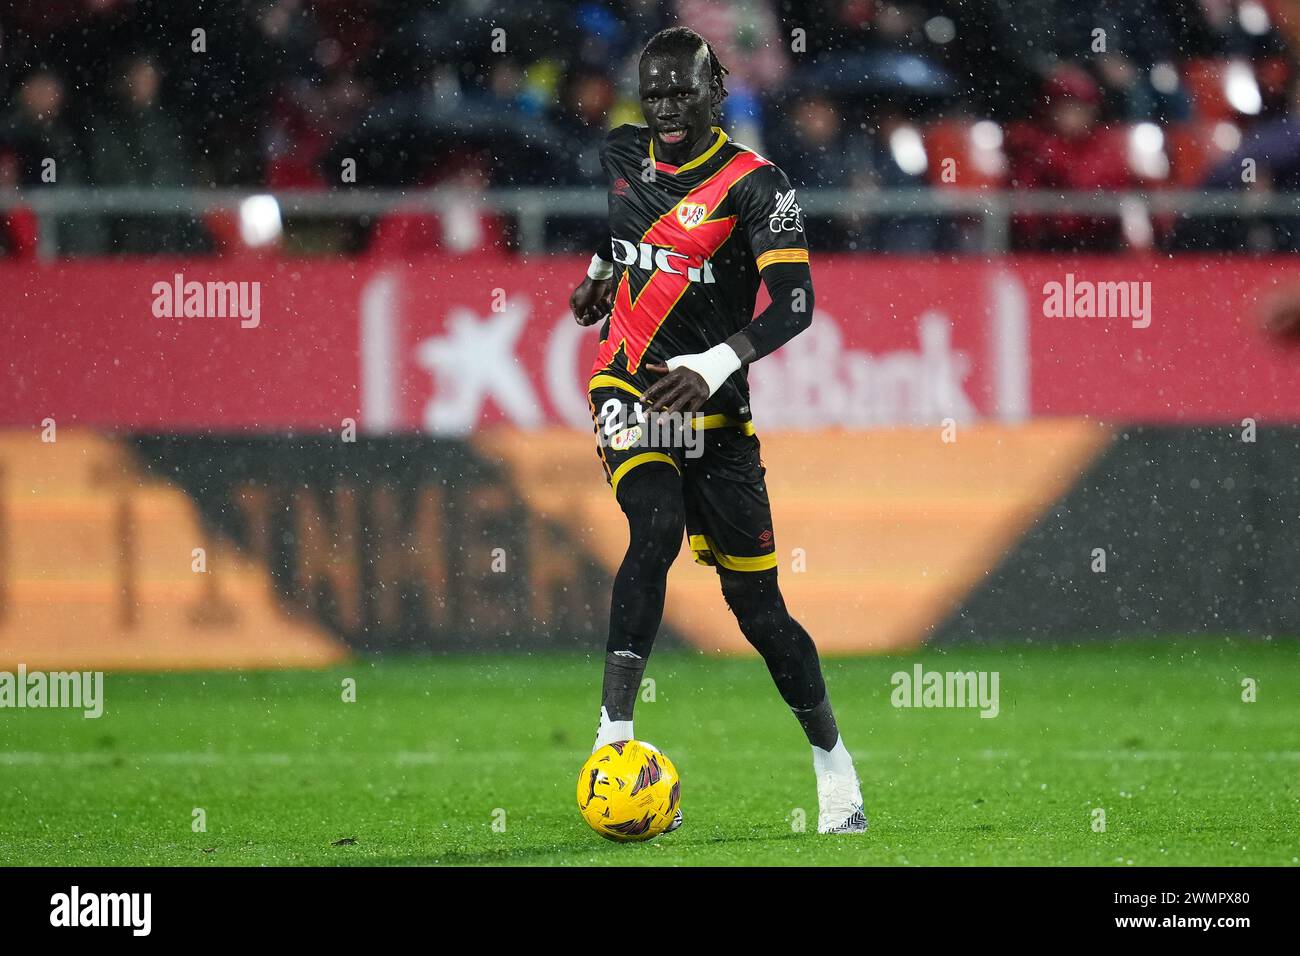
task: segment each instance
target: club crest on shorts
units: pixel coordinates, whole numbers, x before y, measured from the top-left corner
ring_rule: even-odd
[[[634,425],[616,433],[610,438],[609,445],[614,451],[621,451],[636,445],[642,434],[642,426]]]
[[[704,203],[684,202],[677,206],[676,212],[679,223],[687,230],[692,229],[704,221],[708,211]]]

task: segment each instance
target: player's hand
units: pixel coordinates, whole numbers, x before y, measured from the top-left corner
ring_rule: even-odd
[[[665,376],[648,388],[642,396],[642,402],[648,410],[656,411],[677,412],[688,414],[698,411],[710,396],[709,386],[703,376],[689,368],[683,366],[670,371],[666,364],[651,363],[646,365],[647,371]]]
[[[586,278],[573,292],[570,299],[570,308],[579,325],[589,326],[607,318],[612,311],[616,284],[615,279],[596,279]]]

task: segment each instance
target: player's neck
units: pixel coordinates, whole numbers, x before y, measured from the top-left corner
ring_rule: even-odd
[[[711,125],[692,142],[679,144],[676,148],[662,146],[663,154],[657,158],[666,163],[673,166],[682,166],[706,152],[713,144],[718,135],[716,128]]]

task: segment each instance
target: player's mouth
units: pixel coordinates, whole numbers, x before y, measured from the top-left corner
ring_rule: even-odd
[[[661,127],[658,132],[660,140],[666,145],[674,145],[682,143],[687,138],[687,132],[684,128],[666,127]]]

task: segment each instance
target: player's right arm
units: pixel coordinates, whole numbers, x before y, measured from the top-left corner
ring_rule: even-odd
[[[587,278],[575,289],[570,298],[570,307],[576,320],[580,325],[589,326],[607,318],[612,312],[616,286],[613,261],[612,244],[608,237],[601,241],[590,261]],[[600,157],[602,168],[612,182],[616,175],[610,167],[608,153],[611,137],[626,136],[631,127],[624,125],[610,131],[602,145]]]
[[[608,317],[612,310],[616,285],[609,243],[607,239],[592,257],[587,277],[573,292],[570,299],[571,310],[577,322],[583,326],[590,326]]]

